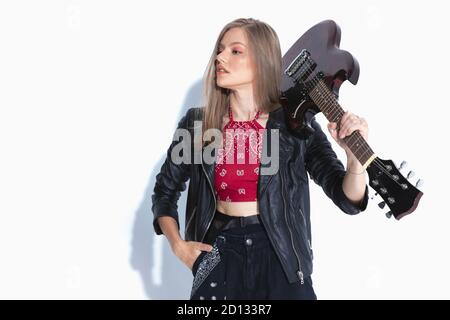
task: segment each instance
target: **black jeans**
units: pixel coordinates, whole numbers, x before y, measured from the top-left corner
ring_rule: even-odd
[[[206,242],[213,244],[213,250],[209,252],[202,252],[194,263],[192,270],[194,276],[191,294],[191,300],[198,300],[211,299],[216,300],[226,299],[230,300],[239,299],[304,299],[313,300],[317,299],[313,289],[311,277],[305,277],[303,286],[300,282],[290,284],[287,279],[277,256],[273,249],[262,223],[243,226],[237,226],[224,230],[209,230]],[[219,216],[223,218],[223,214],[217,211],[215,219]]]

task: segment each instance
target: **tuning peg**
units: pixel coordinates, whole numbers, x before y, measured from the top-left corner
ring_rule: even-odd
[[[415,186],[418,188],[420,188],[423,184],[424,183],[422,179],[418,179],[418,181],[417,181]]]
[[[397,168],[401,170],[402,169],[407,166],[407,162],[406,161],[402,161],[399,167]]]
[[[379,203],[378,202],[378,206],[382,209],[385,207],[386,203],[383,201]]]
[[[415,173],[412,171],[410,171],[407,176],[407,179],[409,179],[415,176]]]
[[[386,214],[386,217],[390,219],[392,216],[392,212],[390,211],[388,212],[386,212],[385,216]]]

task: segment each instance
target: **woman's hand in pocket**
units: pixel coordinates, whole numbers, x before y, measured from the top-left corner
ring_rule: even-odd
[[[194,263],[203,250],[208,252],[212,250],[212,246],[208,244],[199,242],[192,241],[188,241],[180,240],[173,248],[174,254],[191,270],[194,264]]]

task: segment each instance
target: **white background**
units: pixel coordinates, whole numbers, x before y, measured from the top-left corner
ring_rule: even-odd
[[[354,55],[360,63],[361,73],[357,87],[345,82],[340,90],[340,103],[346,109],[366,118],[370,127],[369,143],[379,157],[396,161],[407,160],[411,169],[425,181],[423,198],[417,211],[399,221],[386,219],[377,205],[379,198],[370,202],[367,210],[356,217],[342,213],[311,180],[311,211],[313,227],[314,268],[313,281],[318,299],[448,299],[450,286],[448,246],[449,240],[447,147],[448,117],[447,85],[449,72],[448,19],[445,1],[379,1],[170,1],[5,1],[0,5],[0,298],[113,299],[188,298],[192,279],[190,271],[172,254],[164,237],[153,236],[151,196],[155,181],[177,123],[188,107],[200,105],[201,80],[218,34],[225,24],[238,17],[252,17],[267,22],[278,32],[283,54],[311,25],[331,18],[340,25],[342,33],[341,47]],[[181,220],[184,220],[185,192],[179,202]],[[333,140],[333,146],[345,165],[345,154]],[[326,132],[326,120],[321,114],[317,118]]]

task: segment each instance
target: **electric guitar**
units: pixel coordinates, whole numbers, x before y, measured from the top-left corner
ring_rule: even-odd
[[[339,26],[333,20],[327,20],[317,24],[311,28],[299,38],[283,57],[283,70],[280,102],[286,112],[289,130],[294,134],[305,139],[315,131],[311,126],[311,120],[318,112],[322,112],[329,121],[338,123],[345,112],[338,103],[339,89],[344,80],[348,80],[355,85],[359,77],[359,65],[357,60],[348,52],[339,48],[341,33]],[[391,210],[385,214],[389,219],[392,215],[398,220],[415,210],[423,194],[419,189],[423,182],[420,178],[414,185],[407,180],[414,176],[414,172],[410,171],[405,178],[400,172],[406,165],[405,160],[397,167],[392,160],[385,160],[378,158],[368,144],[358,131],[354,131],[351,135],[343,139],[351,151],[367,171],[369,176],[369,185],[385,200],[379,203],[379,207],[383,209],[386,204]]]

